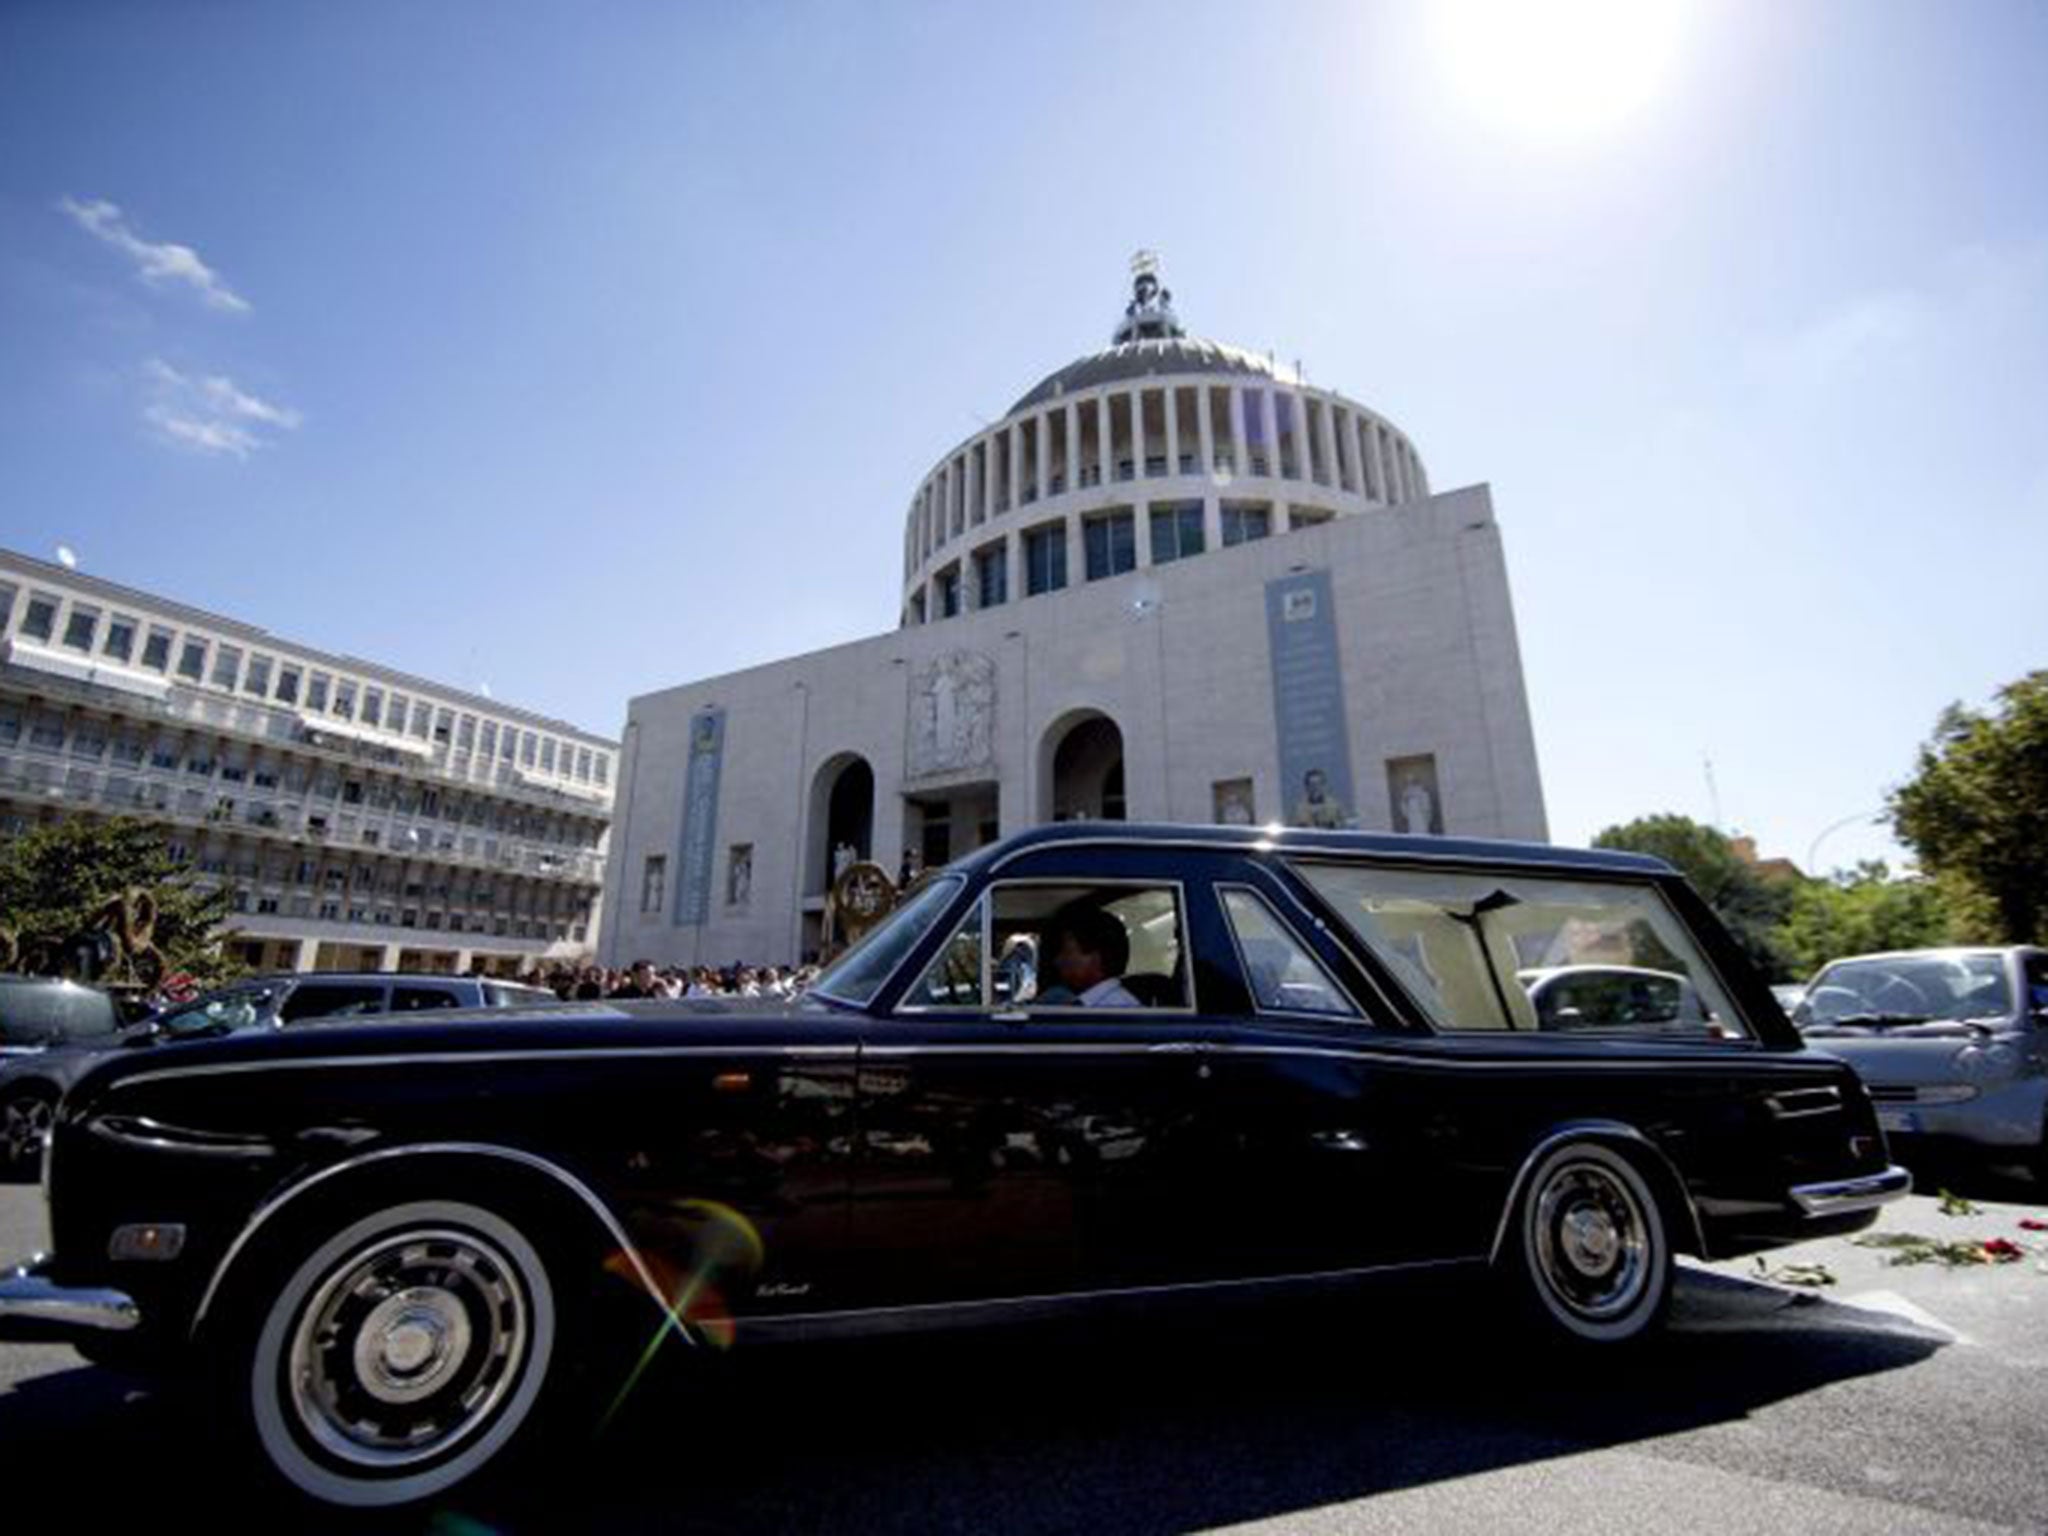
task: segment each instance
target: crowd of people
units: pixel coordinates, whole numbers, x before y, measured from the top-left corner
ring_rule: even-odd
[[[731,964],[723,967],[659,967],[642,958],[623,970],[595,966],[554,968],[521,977],[524,982],[550,990],[561,1000],[723,998],[741,997],[791,1000],[803,994],[820,971],[817,965],[789,966]]]

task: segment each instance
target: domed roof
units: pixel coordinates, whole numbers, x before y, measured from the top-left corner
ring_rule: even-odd
[[[1298,386],[1299,375],[1267,358],[1230,345],[1185,334],[1171,306],[1171,293],[1159,284],[1157,256],[1144,250],[1133,257],[1133,295],[1107,349],[1071,362],[1046,377],[1010,407],[1010,416],[1070,393],[1126,379],[1186,373],[1207,373],[1256,376]]]
[[[1070,363],[1046,377],[1009,409],[1013,415],[1064,395],[1113,382],[1153,375],[1208,373],[1266,377],[1283,384],[1298,385],[1301,381],[1292,369],[1277,364],[1267,357],[1225,343],[1184,335],[1159,339],[1149,338],[1120,343]]]

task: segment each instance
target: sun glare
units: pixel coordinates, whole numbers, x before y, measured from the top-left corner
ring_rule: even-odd
[[[1429,9],[1438,48],[1455,92],[1477,113],[1529,138],[1570,139],[1596,132],[1638,112],[1659,92],[1683,38],[1686,6],[1679,0],[1435,0]]]

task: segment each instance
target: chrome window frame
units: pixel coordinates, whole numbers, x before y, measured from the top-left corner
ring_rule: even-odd
[[[1092,877],[1077,875],[1026,876],[1003,879],[992,874],[975,898],[982,912],[982,1004],[965,1010],[958,1005],[905,1004],[900,997],[888,1012],[891,1017],[917,1018],[939,1013],[971,1012],[984,1019],[1013,1022],[1033,1017],[1134,1019],[1195,1016],[1201,1012],[1196,998],[1187,884],[1183,878],[1147,878],[1131,876]],[[1181,967],[1184,971],[1184,1003],[1177,1005],[1122,1007],[1094,1007],[1078,1004],[1012,1004],[998,1010],[990,999],[993,894],[1000,888],[1029,886],[1091,889],[1118,888],[1171,891],[1174,896]],[[948,931],[947,944],[961,926],[956,924]]]

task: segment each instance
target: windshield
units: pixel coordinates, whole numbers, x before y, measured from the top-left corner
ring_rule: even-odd
[[[812,990],[831,999],[865,1006],[963,886],[963,879],[955,876],[938,879],[907,902],[820,975]]]
[[[2002,955],[1987,952],[1902,955],[1845,961],[1829,967],[1817,978],[1797,1013],[1800,1024],[1873,1024],[1992,1020],[2010,1016],[2012,996]]]
[[[0,1045],[23,1047],[44,1046],[113,1034],[119,1023],[113,998],[97,989],[59,980],[0,978]]]

